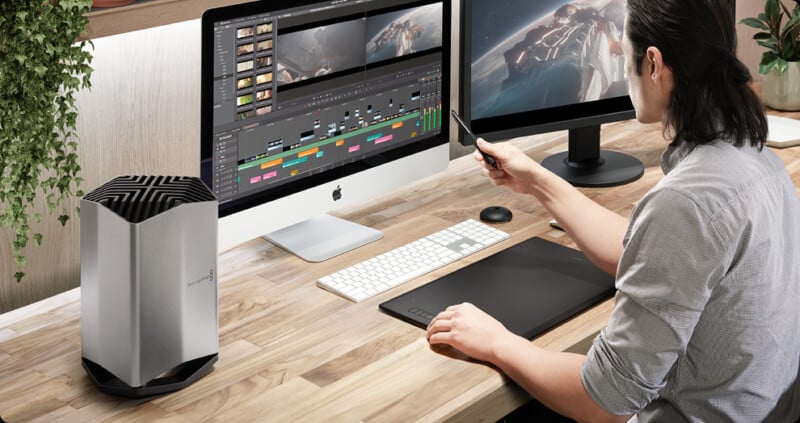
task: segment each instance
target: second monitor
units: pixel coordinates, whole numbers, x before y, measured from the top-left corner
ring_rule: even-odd
[[[462,30],[460,62],[459,111],[476,135],[492,140],[569,129],[569,150],[546,158],[541,164],[576,186],[613,186],[637,180],[643,173],[643,165],[638,159],[618,152],[600,150],[600,124],[633,118],[635,114],[624,77],[624,58],[621,46],[625,0],[599,0],[578,2],[563,0],[540,1],[506,0],[462,0],[460,21]]]

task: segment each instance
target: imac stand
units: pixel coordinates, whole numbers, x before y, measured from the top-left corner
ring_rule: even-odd
[[[329,215],[324,214],[265,235],[264,238],[271,242],[309,262],[320,262],[336,256],[382,238],[384,234],[378,230]]]

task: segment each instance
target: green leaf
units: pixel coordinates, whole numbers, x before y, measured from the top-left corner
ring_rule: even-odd
[[[758,29],[769,31],[769,27],[761,20],[754,18],[746,18],[739,22],[739,23]]]
[[[781,14],[780,4],[779,0],[767,0],[765,4],[765,13],[766,17],[765,21],[770,23],[770,27],[774,23],[780,18]]]
[[[772,52],[776,54],[777,54],[778,50],[779,50],[777,40],[771,38],[767,40],[761,40],[757,41],[757,44],[768,49]]]
[[[783,29],[780,35],[780,38],[789,40],[790,39],[796,38],[798,30],[800,23],[800,15],[796,15],[791,18],[786,24]]]
[[[23,268],[26,262],[25,256],[17,255],[15,256],[15,260],[19,268]]]
[[[770,73],[773,69],[777,70],[778,74],[781,75],[788,69],[788,62],[782,58],[776,55],[772,54],[764,53],[762,60],[759,65],[759,71],[762,75],[766,75]]]
[[[763,75],[769,74],[777,65],[778,56],[773,52],[766,52],[762,55],[762,59],[759,65],[759,73]]]
[[[41,246],[42,241],[43,237],[43,234],[39,233],[37,233],[33,235],[37,246]]]
[[[20,283],[25,274],[25,273],[21,271],[17,271],[14,275],[15,278],[17,283]]]

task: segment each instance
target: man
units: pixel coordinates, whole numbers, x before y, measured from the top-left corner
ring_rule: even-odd
[[[749,87],[750,73],[735,56],[736,44],[732,2],[724,0],[628,0],[623,41],[629,90],[639,122],[662,122],[664,134],[672,139],[661,158],[666,177],[640,200],[628,221],[597,204],[508,144],[491,145],[480,139],[480,147],[498,160],[499,170],[483,166],[492,183],[536,196],[594,263],[616,277],[616,310],[586,356],[545,351],[506,330],[500,323],[468,303],[452,306],[431,320],[427,333],[430,344],[449,344],[476,359],[491,362],[547,406],[574,419],[584,421],[626,421],[632,416],[641,421],[796,421],[800,416],[800,310],[800,267],[794,262],[800,253],[800,201],[780,159],[763,146],[767,130],[762,104]]]

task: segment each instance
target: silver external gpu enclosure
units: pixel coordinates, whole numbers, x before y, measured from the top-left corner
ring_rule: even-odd
[[[199,178],[164,176],[122,176],[109,181],[81,199],[81,319],[82,365],[99,389],[107,393],[135,398],[156,395],[181,389],[209,372],[218,355],[217,250],[218,203],[214,195]]]

